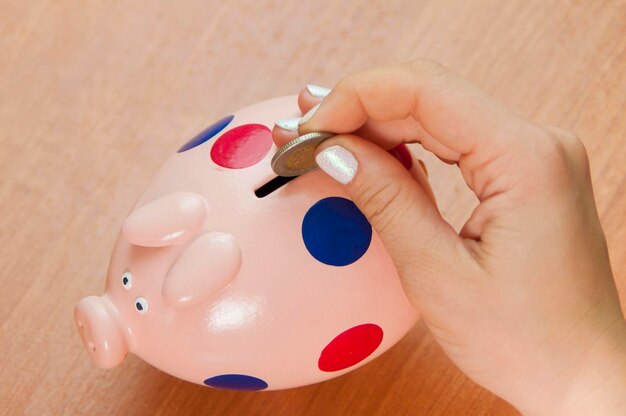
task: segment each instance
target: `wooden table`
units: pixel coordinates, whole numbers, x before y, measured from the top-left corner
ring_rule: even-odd
[[[346,73],[416,57],[432,58],[448,65],[527,117],[575,131],[588,146],[597,200],[620,290],[626,295],[626,2],[622,0],[552,1],[465,1],[388,0],[321,4],[317,1],[281,2],[269,0],[250,0],[231,2],[181,1],[83,2],[2,0],[0,6],[0,231],[3,243],[0,252],[0,413],[10,415],[132,415],[199,414],[222,415],[322,415],[517,414],[514,409],[465,377],[449,361],[421,323],[405,339],[378,360],[350,374],[328,382],[286,391],[258,393],[222,392],[180,381],[131,356],[114,371],[95,370],[82,347],[72,319],[73,305],[84,295],[101,293],[109,255],[122,219],[160,164],[190,136],[221,115],[266,98],[297,92],[307,81],[330,86]],[[476,203],[456,170],[424,155],[445,217],[458,228]]]

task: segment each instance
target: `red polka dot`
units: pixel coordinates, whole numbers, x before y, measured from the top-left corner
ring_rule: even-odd
[[[259,124],[247,124],[233,128],[225,133],[216,141],[211,150],[211,157],[214,162],[219,165],[227,168],[236,169],[244,168],[252,166],[261,161],[267,154],[272,146],[272,139],[271,130],[266,126]]]
[[[403,143],[387,151],[401,162],[406,169],[411,169],[412,165],[412,159],[411,154],[406,145]]]
[[[374,324],[363,324],[351,328],[338,335],[323,349],[318,362],[318,366],[320,370],[327,372],[339,371],[352,366],[362,361],[374,352],[382,342],[383,332],[379,326]]]

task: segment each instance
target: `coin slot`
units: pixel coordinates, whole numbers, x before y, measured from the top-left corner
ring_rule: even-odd
[[[292,180],[299,176],[286,177],[282,176],[277,176],[266,183],[254,191],[255,195],[259,198],[263,198],[270,194],[274,192]]]

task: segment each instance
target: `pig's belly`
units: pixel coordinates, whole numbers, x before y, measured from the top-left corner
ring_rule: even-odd
[[[178,336],[179,344],[175,360],[146,356],[142,357],[168,373],[192,382],[216,387],[243,390],[269,390],[290,388],[322,381],[350,371],[374,359],[396,343],[416,321],[417,313],[407,300],[394,267],[386,252],[376,252],[384,249],[375,233],[368,253],[356,262],[344,267],[333,267],[314,261],[308,262],[300,258],[269,266],[266,259],[244,262],[238,278],[208,304],[179,315],[171,326],[170,336]]]

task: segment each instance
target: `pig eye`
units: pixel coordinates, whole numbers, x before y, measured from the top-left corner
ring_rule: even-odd
[[[130,289],[132,286],[132,274],[129,272],[125,272],[122,276],[121,280],[124,288],[126,289]]]
[[[148,302],[145,298],[139,297],[135,300],[135,308],[137,309],[139,313],[144,314],[148,312],[149,306]]]

